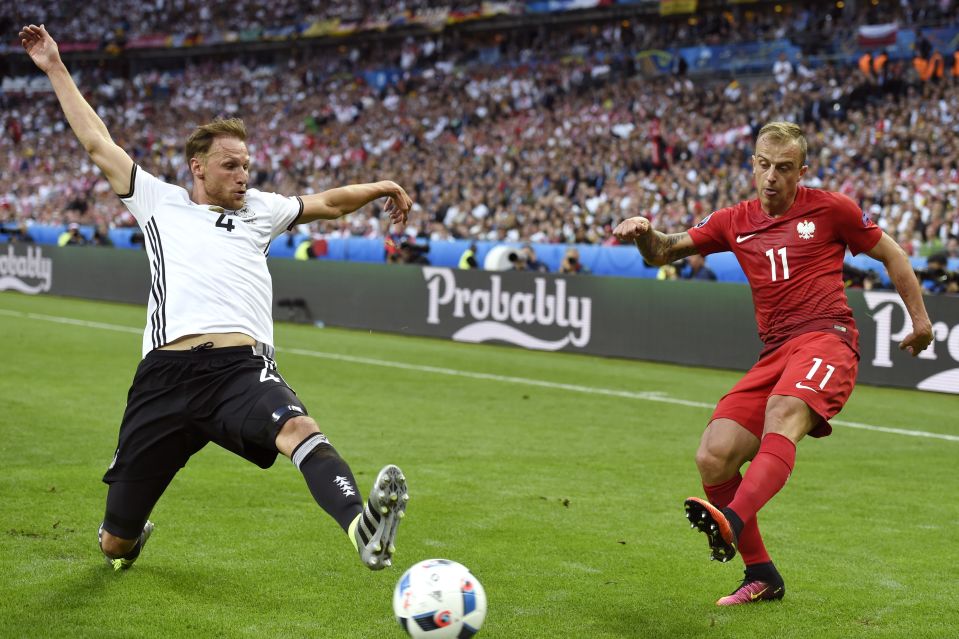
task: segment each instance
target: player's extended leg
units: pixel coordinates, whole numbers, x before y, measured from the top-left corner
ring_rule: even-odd
[[[390,566],[395,547],[395,538],[400,519],[404,516],[408,495],[404,476],[396,466],[387,466],[378,474],[367,503],[363,504],[350,468],[320,431],[315,421],[306,415],[287,420],[276,437],[276,448],[292,460],[301,472],[316,502],[347,532],[363,563],[374,571]]]
[[[743,463],[754,456],[759,447],[759,442],[755,436],[733,420],[720,418],[712,421],[704,433],[696,457],[696,462],[703,481],[703,486],[710,503],[718,509],[722,509],[732,501],[742,481],[740,470]],[[745,576],[741,585],[729,595],[718,600],[716,605],[733,605],[767,599],[780,599],[784,593],[784,584],[766,550],[759,530],[757,518],[753,517],[741,530],[734,543],[745,563]],[[697,505],[694,498],[687,512],[697,513]],[[702,521],[701,517],[693,514],[691,518],[696,528],[696,520]],[[725,555],[714,550],[713,559],[721,558]]]
[[[742,529],[744,523],[753,519],[758,511],[786,484],[795,464],[796,444],[820,422],[820,417],[802,400],[793,396],[772,395],[767,402],[763,438],[755,457],[751,463],[737,492],[735,499],[723,510],[736,532]]]
[[[763,438],[731,502],[720,510],[695,498],[687,499],[687,510],[692,521],[710,536],[710,542],[722,561],[728,560],[730,548],[734,553],[749,525],[754,525],[757,533],[756,514],[785,484],[792,471],[795,461],[796,443],[819,423],[819,417],[800,399],[788,396],[772,395],[767,402]],[[786,591],[783,582],[771,561],[751,565],[747,559],[747,568],[743,584],[729,595],[717,601],[717,605],[734,605],[772,599],[781,599]]]
[[[163,478],[138,481],[115,481],[109,485],[105,515],[98,531],[98,542],[108,564],[116,570],[125,570],[130,568],[140,555],[155,526],[148,518],[153,508],[166,488],[173,479],[173,475]]]
[[[736,539],[736,547],[745,565],[743,582],[731,593],[717,600],[716,604],[722,606],[735,605],[770,599],[781,599],[785,593],[784,583],[765,547],[758,524],[758,517],[753,517],[742,529]],[[742,474],[738,471],[733,478],[721,484],[711,486],[704,484],[704,490],[711,503],[721,510],[730,503],[742,481]]]
[[[774,395],[767,402],[764,432],[761,444],[732,500],[721,512],[718,518],[724,518],[739,539],[742,552],[742,541],[752,526],[758,532],[756,513],[786,484],[795,463],[796,443],[819,423],[819,417],[801,400],[794,397]],[[764,563],[753,563],[744,555],[747,566],[743,583],[731,594],[717,601],[717,605],[737,605],[766,600],[781,599],[785,593],[784,581],[767,555]]]
[[[831,430],[827,420],[840,411],[854,386],[858,361],[856,355],[843,338],[829,332],[814,332],[795,337],[759,361],[717,405],[712,418],[729,418],[741,425],[761,442],[730,503],[721,509],[701,499],[687,499],[687,515],[697,528],[706,532],[712,547],[721,549],[720,559],[729,559],[738,542],[742,550],[743,538],[748,537],[750,525],[756,521],[756,514],[785,484],[795,463],[796,444],[807,434],[817,437],[827,436]],[[762,566],[753,565],[750,558],[744,557],[747,562],[746,578],[739,590],[717,602],[721,605],[748,603],[759,600],[781,598],[784,589],[776,585],[781,579],[771,562]]]
[[[756,436],[731,419],[719,418],[710,422],[703,434],[696,455],[696,462],[709,502],[696,498],[687,499],[686,512],[692,526],[707,534],[712,559],[724,562],[735,557],[737,547],[741,542],[723,519],[715,516],[715,512],[724,507],[732,500],[741,482],[740,469],[743,464],[754,456],[759,446]],[[755,533],[751,528],[747,533],[747,544],[758,538],[761,545],[757,527]]]

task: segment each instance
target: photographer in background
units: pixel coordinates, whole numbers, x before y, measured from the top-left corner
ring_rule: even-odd
[[[79,224],[74,222],[69,224],[67,229],[58,237],[57,245],[61,247],[69,245],[83,245],[87,244],[86,238],[81,234]]]
[[[860,269],[844,261],[842,270],[842,274],[845,287],[866,290],[883,289],[884,287],[878,274],[873,270],[867,270]]]
[[[685,261],[685,265],[680,271],[680,276],[682,279],[705,280],[715,281],[717,278],[716,274],[705,264],[705,258],[699,254],[694,254],[687,257]]]
[[[525,259],[525,270],[540,273],[549,272],[548,266],[538,259],[538,257],[531,243],[526,242],[520,252],[520,256]]]
[[[566,251],[558,272],[564,274],[589,274],[589,269],[584,266],[580,260],[580,256],[577,247],[569,247]]]
[[[928,257],[926,268],[916,271],[916,275],[920,279],[924,293],[933,295],[946,294],[959,294],[959,271],[948,271],[948,258],[946,253],[938,253]]]
[[[422,244],[415,240],[405,239],[400,243],[399,263],[408,264],[429,265],[430,261],[427,256],[430,249],[428,243]]]
[[[511,251],[508,255],[508,261],[510,265],[510,270],[519,271],[527,271],[527,262],[525,254],[522,252]]]
[[[34,240],[30,234],[26,224],[22,221],[12,220],[8,222],[0,222],[0,234],[6,234],[8,243],[33,243]]]

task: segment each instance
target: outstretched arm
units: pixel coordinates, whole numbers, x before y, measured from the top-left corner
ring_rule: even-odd
[[[883,262],[895,287],[906,307],[912,322],[912,332],[900,342],[899,348],[916,356],[933,341],[932,326],[923,301],[921,287],[905,251],[888,235],[884,233],[873,249],[867,252],[869,256]]]
[[[307,223],[322,219],[335,219],[353,212],[372,201],[384,197],[389,197],[385,210],[394,224],[405,224],[412,201],[403,188],[390,180],[373,183],[351,185],[332,189],[316,194],[301,196],[304,207],[298,223]]]
[[[648,219],[641,217],[634,217],[623,221],[613,231],[614,236],[619,240],[624,242],[633,241],[646,261],[652,265],[661,266],[694,254],[699,253],[689,234],[685,232],[667,235],[652,229]]]
[[[126,152],[114,143],[104,123],[81,94],[60,57],[57,45],[43,26],[28,25],[19,32],[22,45],[37,67],[48,76],[68,122],[76,136],[95,164],[101,169],[114,191],[119,194],[129,194],[133,162]]]

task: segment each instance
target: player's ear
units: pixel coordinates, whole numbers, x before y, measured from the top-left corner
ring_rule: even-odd
[[[808,165],[802,165],[802,166],[799,171],[799,178],[802,178],[805,174],[809,168]]]
[[[190,158],[190,166],[191,172],[195,178],[202,180],[204,179],[203,164],[197,157]]]

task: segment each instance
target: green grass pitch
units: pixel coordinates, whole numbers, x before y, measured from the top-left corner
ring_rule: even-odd
[[[313,503],[298,471],[283,457],[267,472],[209,445],[178,476],[152,515],[157,530],[138,564],[128,572],[114,573],[103,563],[95,542],[106,490],[99,478],[112,457],[127,390],[139,357],[143,307],[4,293],[0,295],[0,335],[3,341],[0,415],[0,637],[253,637],[402,638],[391,615],[392,588],[404,568],[429,557],[447,557],[469,566],[487,589],[490,610],[480,638],[959,637],[959,507],[959,397],[859,386],[839,420],[951,435],[947,438],[917,437],[837,426],[832,438],[801,442],[792,480],[760,514],[766,542],[788,585],[784,602],[721,610],[712,603],[742,579],[739,559],[727,566],[708,561],[705,539],[686,525],[681,504],[685,496],[702,494],[692,457],[711,405],[737,380],[739,373],[285,324],[277,325],[278,367],[353,469],[363,491],[383,463],[398,463],[408,476],[412,496],[393,570],[373,574],[361,566],[343,532]]]

